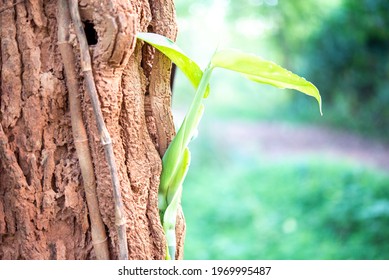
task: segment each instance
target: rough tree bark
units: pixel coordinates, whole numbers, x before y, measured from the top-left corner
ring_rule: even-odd
[[[57,0],[27,0],[0,13],[0,236],[0,259],[94,259],[95,255],[91,238],[90,225],[84,190],[71,127],[67,92],[62,61],[57,44]],[[138,31],[156,32],[174,40],[176,36],[175,12],[173,0],[130,0],[105,1],[80,0],[79,4],[93,59],[93,72],[105,121],[113,142],[127,222],[127,234],[130,259],[163,259],[165,252],[165,239],[159,219],[157,204],[157,194],[161,169],[161,158],[174,134],[171,112],[171,95],[169,83],[171,64],[167,59],[149,47],[136,42],[134,34]],[[79,81],[84,123],[87,129],[97,185],[99,207],[108,235],[110,258],[117,259],[117,243],[111,182],[109,171],[99,137],[89,98],[83,91],[83,81],[78,60]],[[178,236],[178,257],[182,259],[185,225],[181,212],[177,226]],[[0,4],[0,10],[13,4],[13,0],[2,0]],[[78,43],[70,26],[73,47],[77,51]]]

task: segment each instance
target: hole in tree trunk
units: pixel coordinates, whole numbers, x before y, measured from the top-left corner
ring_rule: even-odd
[[[84,21],[84,29],[86,36],[86,40],[87,38],[88,45],[96,45],[98,41],[98,36],[93,23],[89,21]]]
[[[173,94],[173,89],[174,83],[176,72],[176,64],[172,63],[171,73],[170,78],[170,87]]]

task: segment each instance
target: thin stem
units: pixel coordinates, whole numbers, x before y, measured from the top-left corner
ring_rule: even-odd
[[[69,103],[74,141],[82,175],[87,205],[88,205],[93,245],[97,259],[109,259],[109,254],[107,237],[99,208],[98,200],[96,190],[96,184],[91,154],[89,148],[87,134],[82,118],[81,102],[79,96],[79,92],[78,81],[75,67],[76,61],[71,44],[69,42],[69,33],[70,17],[68,5],[66,0],[58,0],[58,45],[63,61],[66,78],[66,83],[69,95]]]
[[[202,76],[200,83],[188,112],[176,136],[170,145],[163,159],[163,166],[158,196],[159,196],[159,208],[161,220],[165,232],[167,243],[167,259],[175,259],[176,241],[176,233],[175,233],[177,209],[181,196],[182,188],[182,184],[185,178],[190,159],[190,154],[187,148],[194,131],[197,127],[201,118],[203,108],[202,101],[209,83],[213,68],[210,64],[205,70]],[[185,151],[188,153],[185,158]]]
[[[159,189],[159,209],[162,214],[168,206],[167,201],[167,195],[168,189],[175,175],[181,161],[185,149],[188,145],[195,129],[196,129],[201,118],[201,114],[202,100],[206,92],[213,69],[213,68],[210,64],[204,71],[193,100],[189,109],[176,135],[167,150],[162,160],[163,166],[161,177],[161,181]]]
[[[193,133],[195,129],[197,129],[198,123],[200,120],[196,116],[198,113],[202,103],[201,101],[205,94],[207,87],[209,83],[213,68],[210,64],[204,71],[198,87],[193,100],[186,116],[177,134],[180,133],[181,128],[185,130],[183,145],[184,143],[184,147],[187,147],[191,139]]]
[[[84,78],[86,86],[86,90],[90,97],[96,120],[98,130],[101,138],[101,142],[105,150],[105,154],[110,171],[113,190],[113,194],[115,206],[115,224],[117,227],[119,250],[119,259],[128,259],[128,250],[126,230],[126,222],[120,190],[120,185],[111,138],[105,125],[96,88],[92,71],[92,65],[86,38],[79,13],[77,0],[70,0],[70,11],[78,41],[80,46],[81,68],[84,74]]]

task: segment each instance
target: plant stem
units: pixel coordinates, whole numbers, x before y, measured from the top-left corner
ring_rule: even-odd
[[[186,116],[177,134],[180,133],[181,128],[185,130],[183,145],[184,143],[184,147],[187,147],[193,135],[194,130],[197,129],[198,123],[200,119],[196,117],[200,109],[202,102],[201,102],[204,96],[212,74],[213,68],[210,64],[204,71],[198,87],[193,100]]]
[[[200,81],[200,83],[188,112],[177,134],[170,145],[163,159],[163,166],[158,196],[159,196],[159,208],[161,220],[167,240],[167,246],[166,259],[175,259],[176,241],[176,235],[175,231],[177,210],[181,196],[182,188],[182,184],[185,178],[190,159],[190,154],[187,147],[190,141],[194,131],[197,127],[201,118],[203,109],[202,100],[207,89],[213,68],[209,66],[205,70]],[[185,150],[187,153],[185,158]]]
[[[90,97],[102,145],[104,146],[106,159],[109,167],[113,189],[113,194],[115,206],[115,224],[117,227],[119,250],[119,259],[128,259],[128,250],[126,230],[126,222],[120,190],[120,184],[113,149],[112,141],[105,124],[100,105],[92,71],[92,65],[86,38],[79,13],[77,0],[70,0],[70,11],[77,37],[80,45],[81,67],[83,73],[87,91]]]
[[[67,0],[58,0],[58,44],[64,66],[66,81],[69,97],[69,103],[73,135],[76,151],[80,166],[84,187],[87,205],[88,205],[93,245],[97,259],[109,259],[109,254],[107,238],[103,221],[100,213],[96,190],[96,184],[91,154],[89,148],[87,134],[82,118],[81,102],[79,96],[79,92],[78,81],[75,66],[76,61],[71,44],[69,42],[69,33],[70,17]]]

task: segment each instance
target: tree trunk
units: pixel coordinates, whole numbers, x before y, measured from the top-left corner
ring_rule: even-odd
[[[28,0],[13,6],[13,0],[2,0],[0,4],[0,53],[0,259],[96,259],[91,234],[90,222],[81,173],[71,126],[68,93],[62,59],[57,44],[58,16],[57,0]],[[159,180],[161,169],[161,158],[174,135],[174,129],[171,113],[171,95],[169,83],[171,64],[169,60],[149,47],[136,42],[135,35],[137,31],[160,33],[174,40],[176,36],[175,14],[173,0],[131,0],[105,1],[80,0],[79,5],[93,62],[92,69],[105,122],[112,139],[126,218],[129,259],[163,259],[165,252],[165,240],[157,209]],[[92,155],[100,213],[107,232],[110,258],[115,260],[118,256],[118,247],[111,178],[93,113],[89,96],[85,94],[79,58],[79,47],[72,25],[70,25],[71,41],[77,60],[76,67],[78,74],[83,120],[87,130],[89,147]],[[182,258],[185,226],[181,210],[177,226],[178,257]]]

